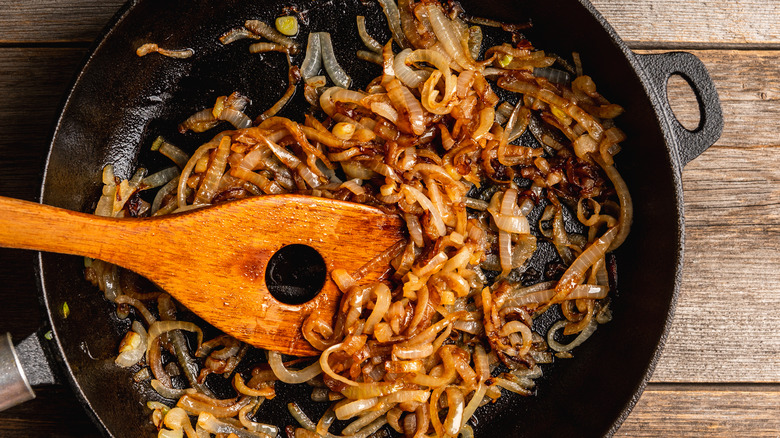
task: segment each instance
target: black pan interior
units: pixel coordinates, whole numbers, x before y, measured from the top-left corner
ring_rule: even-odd
[[[270,21],[290,6],[302,13],[302,31],[330,31],[336,42],[336,55],[361,88],[380,71],[377,67],[354,58],[354,52],[360,45],[353,16],[365,15],[373,36],[386,38],[385,21],[379,7],[356,0],[245,2],[239,1],[148,0],[129,5],[89,59],[66,102],[53,139],[42,192],[42,202],[78,211],[91,211],[99,196],[101,171],[105,164],[113,163],[119,176],[128,178],[138,164],[154,169],[165,165],[165,160],[147,151],[158,134],[191,151],[204,140],[204,136],[176,134],[175,126],[193,112],[212,105],[216,97],[238,90],[254,99],[247,113],[258,114],[281,95],[286,85],[286,64],[281,54],[248,55],[246,40],[224,47],[217,41],[218,35],[252,17]],[[656,113],[653,91],[645,88],[641,73],[632,68],[632,55],[605,27],[589,5],[575,0],[523,1],[462,1],[465,10],[480,16],[518,23],[530,18],[535,25],[526,35],[538,47],[566,57],[575,50],[581,54],[586,72],[593,76],[601,92],[626,108],[618,123],[629,136],[617,163],[631,190],[635,205],[635,220],[630,238],[617,253],[619,290],[613,305],[614,319],[574,352],[575,360],[560,360],[545,368],[534,398],[505,397],[477,413],[477,436],[503,432],[512,436],[599,436],[612,433],[638,397],[655,362],[674,302],[681,258],[681,224],[679,168],[665,139],[663,115]],[[45,254],[41,255],[41,275],[45,301],[68,374],[78,394],[110,436],[125,437],[155,434],[145,405],[148,389],[132,381],[128,372],[112,364],[126,322],[115,320],[111,306],[83,278],[83,260],[73,257]],[[284,406],[287,401],[309,399],[306,389],[285,388],[266,414],[268,419],[281,425],[293,423]],[[195,49],[197,56],[189,60],[175,60],[154,55],[138,58],[133,51],[144,42],[156,42],[162,47]],[[300,95],[281,115],[299,118],[306,107]],[[67,301],[71,315],[65,320],[58,310]],[[307,407],[315,417],[323,408]]]

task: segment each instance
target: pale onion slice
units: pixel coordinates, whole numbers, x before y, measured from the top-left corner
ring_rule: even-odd
[[[545,289],[538,291],[534,291],[515,297],[507,299],[502,305],[506,307],[523,306],[534,304],[547,303],[555,296],[556,289]],[[586,284],[576,286],[566,298],[567,300],[584,299],[602,299],[606,297],[609,291],[608,286]]]
[[[336,416],[339,420],[343,420],[351,418],[366,410],[376,406],[379,401],[375,396],[374,398],[351,400],[344,403],[334,409]]]
[[[456,387],[450,386],[445,389],[448,410],[443,427],[448,436],[456,436],[462,427],[465,407],[465,399],[462,391]]]
[[[393,346],[393,353],[392,353],[395,358],[404,360],[425,358],[433,354],[433,344],[422,344],[407,346],[397,344]]]
[[[186,321],[180,321],[170,320],[168,321],[155,321],[149,328],[147,344],[147,362],[149,362],[148,354],[152,344],[155,339],[164,333],[174,330],[183,330],[197,333],[197,344],[196,351],[202,343],[203,337],[203,332],[196,324]]]
[[[379,101],[375,101],[370,104],[371,111],[380,116],[385,118],[394,124],[398,123],[399,116],[397,111],[389,102]]]
[[[227,164],[227,159],[230,152],[231,141],[231,137],[226,135],[221,139],[215,155],[198,190],[194,203],[195,205],[210,204],[212,199],[216,193],[217,188],[220,180],[225,171]]]
[[[393,36],[393,40],[403,49],[409,47],[411,47],[403,32],[400,21],[400,12],[396,3],[395,0],[378,0],[388,21],[388,25]]]
[[[249,431],[229,423],[218,420],[214,415],[206,412],[203,412],[199,414],[197,421],[197,425],[204,430],[213,434],[234,434],[240,438],[269,438],[269,435],[261,432]]]
[[[464,429],[467,425],[468,420],[472,417],[477,408],[480,406],[483,399],[486,393],[487,387],[482,380],[478,384],[476,389],[469,402],[466,406],[463,412],[463,416],[461,424],[461,429],[460,431],[462,434]]]
[[[322,61],[320,38],[319,33],[313,32],[309,34],[307,44],[305,57],[301,65],[301,76],[308,84],[308,80],[316,76],[321,69]]]
[[[241,111],[231,108],[225,108],[218,119],[226,121],[238,129],[242,129],[249,128],[252,123],[251,119],[245,114]]]
[[[547,336],[547,340],[549,347],[557,352],[568,352],[580,345],[584,342],[597,330],[598,324],[596,320],[592,319],[590,323],[579,334],[573,341],[565,345],[558,342],[554,339],[555,332],[564,328],[569,322],[564,320],[555,323],[548,332]]]
[[[372,334],[373,332],[374,326],[381,321],[389,309],[391,302],[391,293],[389,288],[383,283],[377,283],[372,292],[377,296],[373,311],[366,320],[366,322],[362,332]]]
[[[393,65],[396,77],[406,86],[414,89],[420,86],[428,76],[418,71],[413,70],[407,63],[407,59],[412,52],[412,49],[405,49],[396,55]]]
[[[331,354],[335,351],[343,347],[343,343],[338,343],[331,346],[324,350],[320,356],[319,360],[322,370],[322,372],[334,379],[351,386],[355,386],[359,385],[359,383],[335,373],[331,367],[328,361]]]
[[[385,403],[382,407],[374,411],[370,411],[362,415],[357,419],[351,423],[342,430],[342,436],[349,436],[354,434],[368,425],[378,420],[386,420],[385,415],[388,411],[394,407],[394,405]]]
[[[153,151],[157,151],[170,159],[180,168],[184,168],[189,160],[190,156],[179,148],[165,141],[163,137],[158,137],[152,145],[151,150]]]
[[[424,245],[424,241],[422,228],[418,218],[416,215],[406,213],[404,217],[406,221],[408,231],[411,239],[418,248],[422,248]]]
[[[457,30],[454,29],[452,21],[445,15],[441,7],[438,3],[430,3],[426,5],[429,19],[435,35],[451,58],[457,62],[463,69],[473,69],[474,63],[467,56],[461,43]]]
[[[394,80],[387,84],[388,95],[396,109],[407,116],[413,133],[418,136],[424,133],[426,128],[423,108],[421,104],[407,87],[403,86],[399,81]]]
[[[188,180],[198,161],[212,150],[218,146],[219,139],[216,141],[212,141],[200,146],[190,158],[189,160],[183,168],[178,182],[177,195],[177,204],[179,209],[184,209],[187,205],[186,199],[188,194],[187,180]]]
[[[128,332],[122,342],[123,345],[126,349],[119,354],[115,360],[116,364],[124,368],[128,368],[136,364],[143,358],[146,351],[148,335],[142,324],[138,321],[133,321],[131,328],[133,330]]]
[[[324,32],[320,32],[319,35],[323,65],[328,75],[337,86],[347,89],[351,86],[352,80],[343,68],[339,64],[336,58],[332,44],[330,33]]]
[[[502,326],[499,332],[502,337],[507,337],[515,333],[520,333],[522,336],[522,346],[517,351],[517,355],[521,357],[525,355],[530,350],[532,343],[533,334],[530,328],[524,322],[515,320],[507,323]]]
[[[319,362],[316,362],[309,366],[301,370],[290,370],[286,368],[281,358],[281,353],[273,351],[268,351],[268,362],[276,377],[283,382],[291,384],[302,383],[307,382],[321,373],[322,369]]]
[[[401,381],[397,381],[393,382],[381,382],[363,383],[353,386],[348,386],[341,390],[341,393],[346,397],[350,399],[362,399],[376,397],[382,397],[396,392],[404,388],[406,384]]]
[[[158,380],[152,379],[150,382],[151,387],[160,395],[165,398],[173,400],[177,400],[185,394],[185,389],[176,389],[167,387]]]
[[[141,189],[144,190],[160,187],[165,185],[176,178],[180,173],[179,169],[175,166],[166,168],[160,171],[145,177],[141,182]]]
[[[583,278],[587,269],[591,267],[595,262],[603,257],[614,239],[618,232],[619,227],[613,227],[593,243],[579,255],[564,273],[556,287],[559,298],[565,298]]]
[[[367,32],[366,25],[365,17],[361,15],[356,16],[357,22],[357,26],[359,35],[365,46],[373,52],[381,53],[383,46],[378,42]]]

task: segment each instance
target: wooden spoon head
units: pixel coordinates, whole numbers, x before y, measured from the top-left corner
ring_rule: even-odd
[[[320,354],[302,336],[301,328],[305,320],[315,309],[329,320],[335,313],[339,305],[341,293],[331,278],[332,270],[341,268],[353,273],[406,238],[402,218],[365,205],[301,195],[273,195],[246,199],[177,215],[147,220],[153,246],[160,254],[150,256],[154,260],[141,267],[127,266],[152,280],[200,317],[231,336],[255,346],[300,356],[307,356]],[[301,304],[286,304],[275,298],[269,290],[269,260],[281,249],[292,245],[305,245],[317,251],[324,261],[325,278],[321,291],[313,298]],[[377,280],[389,270],[389,263],[372,267],[360,280],[359,284]],[[286,257],[294,263],[299,262],[294,254]]]

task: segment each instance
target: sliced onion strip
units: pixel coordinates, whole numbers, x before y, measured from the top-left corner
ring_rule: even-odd
[[[336,58],[332,44],[330,33],[324,32],[320,32],[319,35],[323,64],[326,71],[333,83],[340,87],[347,89],[349,88],[352,82],[351,78],[349,76],[339,64]]]
[[[268,351],[268,362],[278,379],[286,383],[292,384],[303,383],[310,380],[321,373],[322,369],[319,362],[316,362],[309,366],[301,370],[290,370],[286,368],[281,358],[281,353],[273,351]]]

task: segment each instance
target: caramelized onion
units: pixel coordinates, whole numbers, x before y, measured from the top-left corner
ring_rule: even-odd
[[[439,212],[435,208],[430,199],[417,189],[405,184],[402,189],[402,191],[406,192],[408,196],[412,197],[415,201],[419,203],[421,207],[430,212],[434,222],[438,235],[442,236],[446,234],[446,227]]]
[[[194,50],[188,48],[186,49],[165,49],[161,48],[156,44],[152,43],[142,44],[136,51],[136,54],[140,57],[144,56],[150,53],[156,52],[167,57],[183,59],[188,58],[194,55]]]
[[[559,300],[567,297],[581,280],[585,276],[585,271],[593,265],[598,259],[602,258],[611,244],[618,232],[618,227],[614,227],[609,229],[606,233],[594,242],[576,258],[563,275],[556,286],[556,294],[553,300]]]

